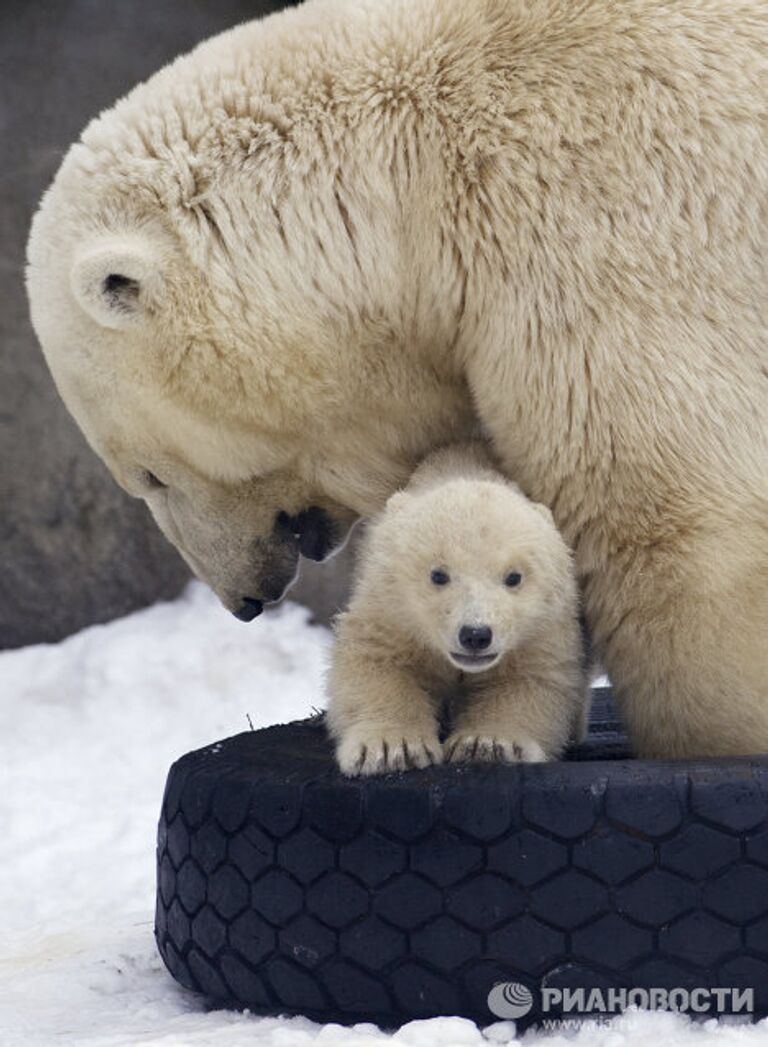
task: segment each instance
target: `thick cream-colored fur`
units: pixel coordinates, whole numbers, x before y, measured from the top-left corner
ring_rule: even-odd
[[[582,734],[588,700],[578,615],[578,596],[569,553],[547,509],[530,502],[494,468],[481,444],[456,446],[435,453],[420,466],[405,491],[393,495],[380,518],[371,523],[348,611],[337,620],[337,638],[328,680],[328,721],[342,772],[367,774],[427,766],[447,758],[454,761],[475,760],[538,761],[558,756],[569,738]],[[486,653],[496,660],[462,669],[459,631],[463,625],[490,627],[493,637]],[[439,724],[445,713],[451,728],[443,747],[438,738]],[[430,577],[435,568],[450,578],[446,585],[435,585]],[[520,573],[523,581],[513,589],[504,584],[511,571]]]
[[[478,419],[506,471],[530,498],[548,505],[575,555],[596,652],[609,671],[637,748],[650,756],[768,751],[768,341],[766,337],[768,166],[768,5],[762,0],[310,0],[298,8],[230,31],[174,63],[91,124],[65,161],[34,222],[28,278],[33,320],[61,393],[92,444],[127,490],[146,498],[163,530],[230,607],[292,566],[272,529],[276,513],[320,504],[346,527],[352,514],[376,514],[430,449],[471,433]],[[148,471],[167,485],[148,485]]]

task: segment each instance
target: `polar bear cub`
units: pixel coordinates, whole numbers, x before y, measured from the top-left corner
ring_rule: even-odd
[[[406,489],[391,496],[381,516],[370,525],[348,611],[339,617],[329,677],[328,724],[341,770],[348,775],[382,773],[449,761],[541,761],[557,757],[571,738],[581,738],[585,729],[588,691],[578,614],[578,597],[571,556],[547,508],[527,500],[516,486],[497,471],[483,443],[451,446],[433,454],[417,469]],[[448,737],[441,743],[441,726],[447,721]]]

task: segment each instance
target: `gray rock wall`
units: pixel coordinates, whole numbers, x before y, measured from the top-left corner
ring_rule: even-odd
[[[24,252],[31,215],[66,151],[90,118],[179,53],[218,31],[282,6],[278,3],[237,0],[2,0],[0,7],[0,311],[0,648],[56,640],[91,623],[102,622],[178,592],[188,577],[187,569],[153,524],[145,507],[122,493],[84,441],[58,397],[29,323],[23,282]],[[349,568],[348,553],[324,567],[310,570],[292,595],[308,603],[324,621],[344,595]]]

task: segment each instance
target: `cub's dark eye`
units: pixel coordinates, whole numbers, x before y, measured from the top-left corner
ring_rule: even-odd
[[[150,489],[154,490],[167,488],[167,485],[160,480],[155,474],[148,470],[142,470],[142,479],[145,486]]]
[[[432,583],[437,586],[444,586],[450,583],[450,577],[447,572],[441,569],[434,569],[431,571],[430,578]]]
[[[513,588],[518,587],[522,581],[522,573],[515,571],[510,571],[503,581],[506,587]]]

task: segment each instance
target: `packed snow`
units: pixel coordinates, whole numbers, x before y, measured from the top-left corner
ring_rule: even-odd
[[[170,763],[182,752],[246,729],[306,716],[319,704],[330,637],[328,631],[309,624],[307,612],[289,603],[246,627],[224,612],[206,589],[194,582],[178,601],[159,605],[105,626],[93,627],[58,644],[0,653],[0,927],[0,1047],[121,1047],[241,1047],[375,1047],[482,1047],[508,1043],[515,1038],[514,1024],[502,1021],[483,1030],[458,1017],[412,1022],[392,1034],[368,1024],[347,1028],[282,1017],[269,1018],[224,1011],[207,1011],[201,1001],[175,984],[156,954],[152,933],[155,828],[165,776]],[[618,1047],[644,1047],[650,1040],[662,1047],[751,1047],[768,1044],[768,1024],[732,1026],[709,1021],[698,1026],[674,1014],[630,1012],[605,1025],[589,1024],[576,1031],[526,1034],[523,1042]]]

